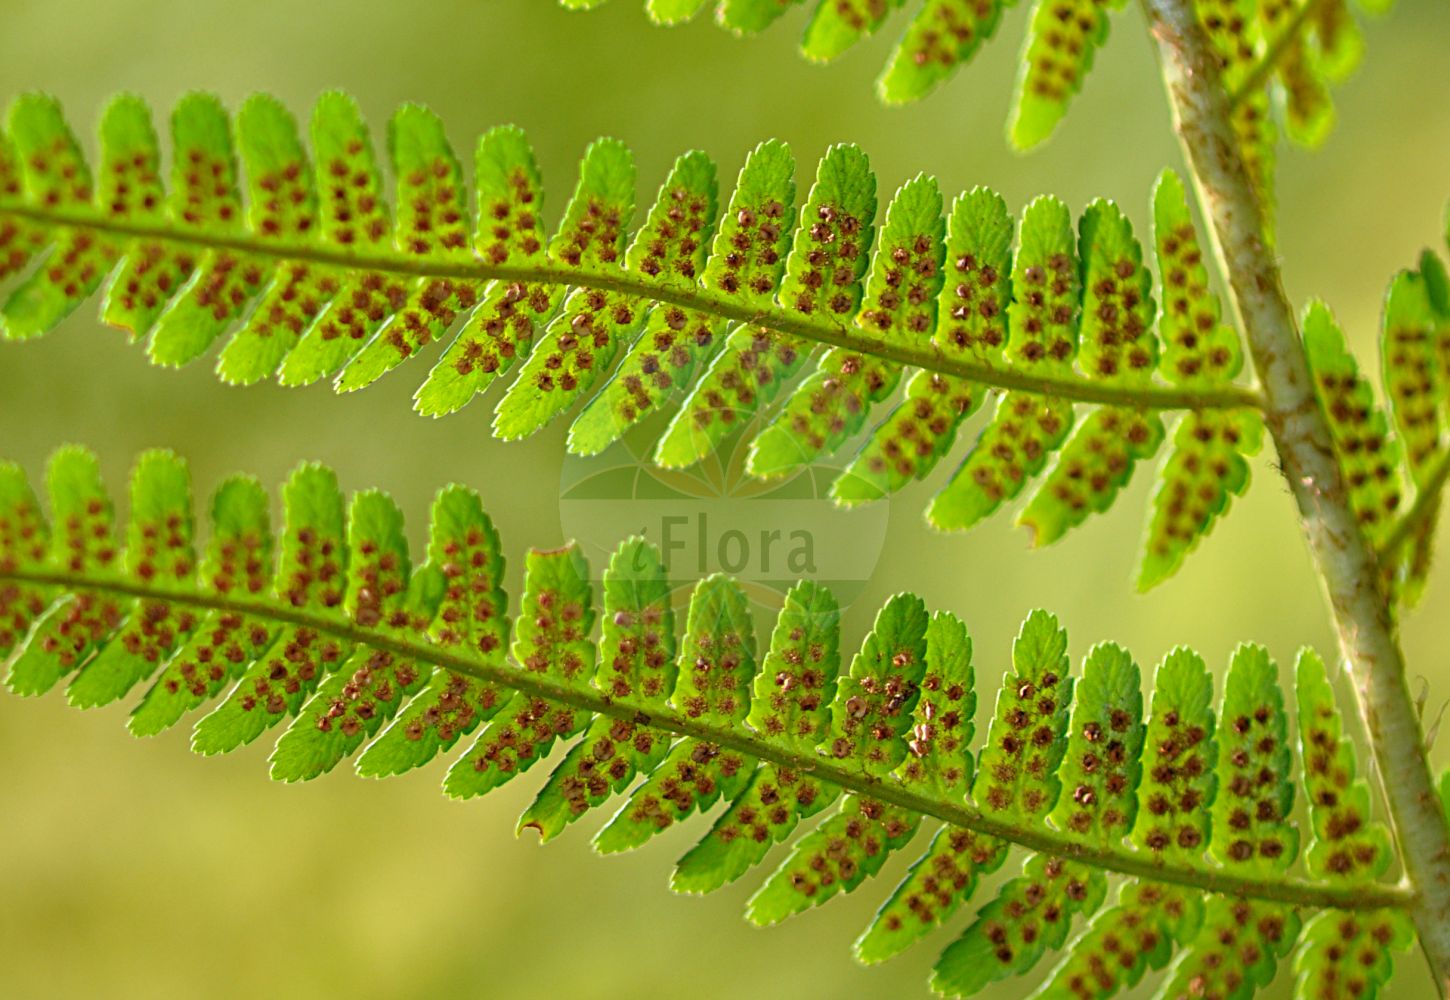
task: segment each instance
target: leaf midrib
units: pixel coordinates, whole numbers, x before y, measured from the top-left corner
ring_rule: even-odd
[[[530,674],[517,667],[484,664],[431,646],[385,636],[340,621],[259,600],[244,600],[198,592],[144,586],[122,579],[99,579],[77,574],[18,569],[0,572],[0,581],[57,586],[69,592],[86,591],[160,600],[186,606],[235,613],[306,628],[562,704],[721,745],[758,760],[808,772],[848,790],[1036,851],[1143,879],[1178,884],[1212,892],[1309,907],[1354,910],[1406,907],[1414,895],[1407,886],[1376,883],[1325,885],[1295,877],[1261,880],[1220,870],[1163,864],[1123,848],[1103,848],[1076,843],[1048,828],[1022,828],[963,804],[930,799],[896,783],[838,766],[826,758],[800,753],[753,739],[748,733],[694,721],[662,708],[617,702],[600,692],[572,687],[545,675]]]
[[[192,231],[170,224],[115,220],[91,211],[39,208],[28,205],[2,205],[0,212],[46,228],[83,228],[135,239],[151,239],[205,249],[228,250],[288,262],[295,261],[336,268],[366,270],[418,277],[479,281],[495,280],[589,288],[645,298],[898,363],[1007,390],[1017,390],[1081,402],[1151,409],[1182,409],[1261,408],[1261,394],[1254,388],[1231,384],[1219,387],[1187,388],[1164,385],[1125,386],[1100,383],[1075,375],[1043,375],[949,357],[933,345],[922,348],[876,340],[830,318],[794,315],[779,309],[761,309],[732,300],[727,294],[696,286],[684,287],[654,284],[622,269],[615,273],[567,270],[547,261],[531,265],[492,265],[476,259],[464,263],[414,259],[395,253],[360,254],[335,249],[325,244],[262,240],[252,235]]]

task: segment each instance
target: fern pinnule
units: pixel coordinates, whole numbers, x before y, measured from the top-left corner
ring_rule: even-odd
[[[692,587],[681,636],[660,552],[642,537],[624,541],[596,587],[576,545],[529,552],[518,614],[509,616],[500,541],[476,494],[453,485],[435,500],[426,562],[412,564],[398,507],[376,490],[345,500],[328,469],[304,464],[285,486],[281,537],[273,542],[265,493],[245,476],[221,483],[196,563],[187,465],[171,452],[149,451],[136,462],[124,548],[92,454],[70,447],[56,452],[48,476],[53,536],[20,469],[0,465],[0,607],[10,689],[35,696],[65,681],[71,702],[84,706],[115,702],[145,684],[129,722],[136,736],[157,734],[214,698],[221,702],[195,725],[195,750],[229,751],[286,722],[271,759],[274,779],[313,780],[351,757],[362,776],[399,776],[472,739],[447,768],[443,789],[459,799],[485,794],[567,745],[519,824],[549,839],[622,794],[619,810],[594,839],[603,854],[633,848],[722,799],[727,807],[673,871],[676,891],[709,892],[743,876],[805,821],[820,815],[751,898],[747,916],[768,925],[861,887],[928,824],[933,837],[855,946],[864,962],[883,961],[947,921],[1017,844],[1029,849],[1021,873],[1004,882],[936,965],[934,988],[958,996],[1026,970],[1078,935],[1041,994],[1106,997],[1177,955],[1166,983],[1217,982],[1227,991],[1267,980],[1309,916],[1297,966],[1304,982],[1385,981],[1390,960],[1347,965],[1348,950],[1409,942],[1404,890],[1377,882],[1393,861],[1388,834],[1374,817],[1321,662],[1306,650],[1297,667],[1299,754],[1311,812],[1305,865],[1323,884],[1292,876],[1300,841],[1291,821],[1293,749],[1275,665],[1263,648],[1242,645],[1233,658],[1217,728],[1207,667],[1187,649],[1171,653],[1157,672],[1147,721],[1137,663],[1111,642],[1092,647],[1075,679],[1063,626],[1040,610],[1022,624],[979,757],[972,756],[976,694],[971,637],[962,621],[904,593],[887,600],[846,671],[840,673],[840,611],[826,587],[802,580],[786,595],[767,649],[757,650],[750,603],[737,581],[715,574]],[[1112,871],[1127,875],[1116,904],[1103,910]]]

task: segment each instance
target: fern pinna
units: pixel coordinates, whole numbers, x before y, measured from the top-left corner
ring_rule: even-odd
[[[1037,198],[1015,224],[1002,198],[980,187],[956,199],[947,214],[934,180],[920,176],[901,187],[877,232],[876,181],[858,148],[833,146],[799,209],[791,153],[772,141],[753,150],[717,226],[715,166],[700,152],[680,157],[637,234],[628,235],[635,183],[629,151],[609,139],[591,145],[559,226],[546,237],[539,177],[523,134],[509,126],[488,132],[477,145],[474,207],[438,119],[418,106],[402,108],[388,128],[396,210],[390,212],[366,130],[349,98],[330,92],[319,101],[311,126],[313,169],[289,113],[267,96],[247,100],[233,128],[214,99],[188,96],[173,114],[172,187],[163,189],[159,147],[143,103],[121,96],[102,117],[100,167],[94,179],[54,100],[29,95],[14,102],[0,153],[0,275],[18,279],[0,309],[0,332],[13,341],[43,335],[104,283],[103,319],[141,339],[157,364],[187,364],[233,329],[216,363],[225,381],[301,384],[332,376],[339,391],[360,389],[459,327],[415,398],[423,414],[452,413],[513,370],[495,413],[494,432],[505,440],[532,434],[578,403],[568,442],[574,453],[596,454],[647,419],[656,463],[677,468],[703,459],[730,433],[747,428],[751,474],[779,478],[865,439],[831,490],[841,505],[875,501],[928,474],[954,450],[964,454],[927,513],[938,529],[965,530],[1038,481],[1019,517],[1041,544],[1111,504],[1134,470],[1170,439],[1140,575],[1144,587],[1167,577],[1248,481],[1246,461],[1261,439],[1256,391],[1235,382],[1242,362],[1238,336],[1222,321],[1179,179],[1165,172],[1153,197],[1160,294],[1129,222],[1111,202],[1093,202],[1076,225],[1058,199]],[[956,448],[957,432],[994,390],[1002,390],[975,444]]]
[[[486,794],[567,744],[519,825],[548,839],[619,794],[624,800],[593,841],[603,854],[631,849],[722,800],[710,830],[674,866],[673,889],[705,893],[747,875],[777,842],[794,839],[788,855],[749,900],[749,919],[770,925],[858,887],[915,840],[926,845],[855,945],[861,961],[882,962],[949,921],[966,925],[935,965],[933,989],[957,997],[1034,968],[1047,952],[1067,948],[1035,996],[1109,997],[1163,968],[1161,996],[1245,997],[1270,980],[1292,944],[1301,997],[1372,997],[1391,972],[1389,948],[1409,945],[1408,889],[1379,881],[1395,859],[1342,725],[1323,660],[1307,648],[1297,656],[1293,729],[1275,663],[1259,645],[1235,651],[1216,713],[1209,667],[1188,648],[1174,649],[1157,669],[1146,713],[1138,663],[1114,643],[1094,645],[1075,676],[1063,627],[1046,611],[1030,613],[1013,645],[981,748],[973,754],[977,695],[973,643],[963,621],[904,592],[887,601],[856,653],[842,646],[837,605],[828,588],[803,580],[787,594],[767,642],[759,643],[744,590],[723,574],[697,582],[679,622],[659,554],[643,537],[623,541],[597,584],[575,546],[528,552],[523,594],[514,608],[502,587],[502,545],[476,494],[454,485],[436,497],[426,561],[411,562],[400,511],[384,493],[361,491],[347,505],[330,470],[304,464],[283,488],[283,530],[274,538],[267,495],[253,478],[231,477],[214,493],[208,538],[197,538],[186,463],[167,451],[146,452],[136,463],[123,542],[93,454],[74,446],[57,451],[48,469],[49,524],[22,469],[0,465],[0,646],[11,691],[36,696],[64,682],[71,704],[98,707],[142,690],[128,721],[135,735],[157,734],[214,698],[220,702],[196,723],[192,745],[201,754],[228,752],[285,723],[271,759],[275,779],[315,779],[351,757],[363,776],[400,775],[462,745],[442,782],[451,797]],[[1003,866],[1014,846],[1027,849],[1022,865],[969,919],[953,920],[983,877]],[[1308,825],[1294,813],[1296,769],[1303,785]],[[1110,903],[1110,874],[1124,875]]]
[[[1198,0],[1199,15],[1212,40],[1223,80],[1234,100],[1234,123],[1261,192],[1270,194],[1275,140],[1280,132],[1304,147],[1318,145],[1332,128],[1335,115],[1329,88],[1354,72],[1363,54],[1363,38],[1349,0]],[[1127,6],[1125,0],[1034,0],[1023,47],[1007,135],[1018,148],[1032,148],[1050,136],[1080,89],[1109,33],[1109,15]],[[877,82],[878,96],[888,104],[905,104],[925,97],[973,58],[996,31],[1003,16],[1016,0],[921,0]],[[880,29],[903,0],[814,0],[799,48],[806,59],[831,62]],[[717,24],[737,35],[751,35],[765,29],[803,0],[721,0],[713,7]],[[677,25],[694,19],[707,5],[706,0],[646,0],[645,9],[656,24]],[[1373,16],[1387,12],[1394,0],[1355,0],[1354,7]],[[605,0],[560,0],[567,9],[598,8]]]
[[[934,181],[921,176],[901,186],[876,236],[876,180],[856,147],[832,147],[797,213],[793,159],[782,143],[765,142],[750,154],[717,226],[715,168],[700,152],[681,156],[636,235],[627,234],[635,187],[629,152],[609,139],[589,147],[576,189],[552,238],[544,233],[540,179],[524,136],[509,126],[488,132],[477,145],[474,207],[437,118],[415,105],[400,110],[388,131],[398,210],[390,212],[366,130],[349,98],[333,92],[320,99],[312,121],[313,171],[289,113],[266,96],[247,101],[234,128],[211,97],[189,96],[175,109],[171,193],[162,190],[159,148],[143,104],[122,96],[105,113],[95,182],[54,101],[33,95],[16,100],[0,150],[0,276],[19,279],[0,309],[0,334],[18,341],[45,333],[105,282],[102,318],[145,341],[153,362],[174,366],[194,360],[235,327],[216,361],[222,379],[245,384],[275,375],[286,385],[333,377],[340,392],[361,388],[458,328],[415,397],[420,413],[453,413],[510,372],[515,376],[497,404],[493,430],[504,439],[530,435],[576,405],[568,446],[578,454],[598,453],[633,429],[653,437],[653,461],[674,468],[700,461],[733,432],[749,435],[748,472],[776,478],[855,447],[830,493],[843,506],[876,501],[929,474],[954,451],[964,453],[926,512],[935,528],[963,531],[1033,487],[1017,518],[1044,545],[1112,503],[1139,463],[1164,450],[1138,580],[1144,588],[1167,578],[1249,482],[1248,461],[1263,436],[1257,391],[1236,381],[1243,364],[1238,334],[1223,320],[1180,180],[1165,171],[1153,194],[1152,254],[1146,256],[1124,215],[1108,201],[1092,203],[1074,228],[1067,207],[1052,197],[1035,199],[1015,224],[1000,196],[978,187],[945,208]],[[1417,273],[1398,278],[1386,316],[1386,344],[1410,315],[1438,385],[1447,377],[1450,353],[1438,344],[1449,309],[1443,289],[1440,258],[1428,252]],[[1424,486],[1439,432],[1420,419],[1407,477]],[[975,441],[959,448],[957,435],[994,390],[999,394]],[[247,198],[241,197],[233,142],[245,167]]]

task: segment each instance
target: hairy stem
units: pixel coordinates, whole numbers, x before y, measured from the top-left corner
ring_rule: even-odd
[[[1423,749],[1423,732],[1407,683],[1388,598],[1380,583],[1379,565],[1352,512],[1325,420],[1317,402],[1306,358],[1274,257],[1268,249],[1262,215],[1232,128],[1228,98],[1220,82],[1216,55],[1190,0],[1143,0],[1159,51],[1177,131],[1185,148],[1211,228],[1217,256],[1226,276],[1263,387],[1266,417],[1335,621],[1341,653],[1351,673],[1358,704],[1392,816],[1402,862],[1414,891],[1411,913],[1442,997],[1450,986],[1450,835]]]
[[[321,616],[269,602],[142,585],[119,579],[29,570],[0,571],[0,580],[57,586],[67,590],[160,600],[193,608],[218,610],[302,627],[578,709],[617,718],[728,747],[750,757],[801,770],[853,792],[1046,853],[1144,879],[1170,882],[1202,890],[1318,908],[1330,907],[1351,910],[1406,906],[1411,899],[1407,887],[1374,883],[1335,886],[1289,877],[1256,879],[1217,869],[1163,864],[1146,855],[1120,847],[1100,848],[1077,843],[1048,826],[1022,827],[984,813],[967,804],[923,796],[894,781],[844,767],[827,758],[775,746],[742,727],[727,728],[694,720],[669,710],[617,701],[594,689],[569,685],[553,677],[523,670],[516,665],[493,665],[460,656],[430,644],[388,637],[338,618]]]
[[[1070,375],[1047,376],[948,356],[932,345],[922,347],[872,337],[829,316],[791,313],[779,308],[763,310],[740,303],[727,294],[697,286],[682,287],[659,284],[622,269],[607,272],[567,269],[546,262],[518,265],[494,265],[476,260],[460,263],[415,259],[391,252],[355,253],[320,244],[288,243],[241,234],[202,233],[171,225],[108,219],[97,213],[7,205],[0,213],[48,228],[84,228],[130,239],[157,240],[201,249],[228,250],[281,262],[294,261],[336,268],[383,272],[413,277],[573,286],[615,292],[669,304],[911,366],[1009,390],[1020,390],[1076,401],[1152,409],[1258,408],[1263,403],[1256,389],[1233,385],[1211,388],[1187,389],[1167,385],[1115,386]]]

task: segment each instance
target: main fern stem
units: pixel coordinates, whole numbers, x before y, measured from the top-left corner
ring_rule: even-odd
[[[1206,215],[1211,219],[1215,249],[1254,359],[1265,400],[1265,419],[1275,442],[1284,474],[1300,510],[1303,528],[1334,617],[1342,655],[1349,666],[1359,707],[1392,816],[1402,862],[1414,893],[1411,911],[1441,997],[1450,992],[1450,829],[1433,786],[1420,720],[1407,684],[1405,667],[1376,555],[1357,525],[1332,447],[1329,429],[1316,400],[1307,360],[1266,234],[1263,217],[1231,124],[1229,98],[1222,86],[1211,41],[1198,22],[1192,0],[1142,0],[1158,47],[1177,132],[1186,152]]]

